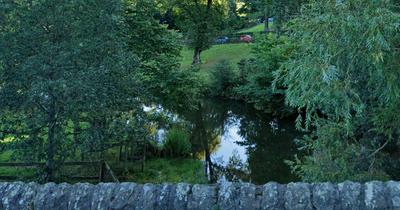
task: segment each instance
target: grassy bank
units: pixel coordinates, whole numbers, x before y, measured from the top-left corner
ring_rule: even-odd
[[[265,30],[265,23],[261,23],[251,28],[245,29],[238,32],[242,33],[254,33],[261,32]],[[269,29],[272,29],[274,25],[274,23],[273,22],[269,22]]]
[[[145,172],[141,172],[141,167],[139,164],[130,170],[130,174],[128,174],[128,180],[134,180],[138,183],[149,183],[160,184],[165,182],[174,183],[179,183],[206,184],[207,182],[206,178],[204,174],[204,165],[201,161],[193,159],[187,158],[154,158],[146,161],[146,168]]]
[[[220,59],[225,58],[229,60],[234,68],[237,68],[236,65],[240,60],[246,58],[251,58],[252,44],[240,43],[242,44],[229,44],[213,45],[210,49],[205,51],[201,53],[202,67],[202,71],[200,72],[202,75],[207,77],[209,71]],[[183,59],[181,62],[181,67],[185,68],[192,64],[193,50],[184,49],[181,53]]]
[[[93,161],[95,162],[101,159],[105,159],[105,160],[112,170],[117,176],[120,182],[121,181],[140,183],[148,183],[159,184],[164,182],[173,183],[178,183],[182,182],[194,184],[206,184],[207,180],[204,174],[204,163],[200,160],[189,158],[150,158],[146,159],[144,172],[142,172],[142,164],[136,164],[132,161],[128,161],[126,174],[122,177],[123,161],[118,162],[117,160],[118,148],[112,148],[100,157],[96,155],[88,155],[85,159],[85,161]],[[18,176],[17,180],[28,182],[34,181],[34,177],[38,167],[30,166],[22,166],[20,167],[0,167],[0,176]],[[64,166],[62,170],[66,177],[69,176],[97,176],[99,172],[99,167],[96,163],[94,166]],[[0,163],[19,162],[19,161],[11,161],[11,149],[0,153]],[[77,151],[76,157],[66,161],[80,161],[80,152]],[[72,180],[62,180],[72,184],[80,181]],[[106,174],[106,181],[113,181],[108,174]],[[84,180],[83,182],[90,182],[96,185],[97,181]]]

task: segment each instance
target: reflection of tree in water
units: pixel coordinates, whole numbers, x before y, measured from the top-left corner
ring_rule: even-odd
[[[284,162],[285,159],[292,159],[294,155],[297,151],[293,141],[299,133],[294,130],[293,121],[287,121],[275,119],[267,114],[255,110],[251,106],[233,101],[224,101],[207,99],[199,103],[196,110],[181,110],[177,113],[183,118],[191,122],[190,129],[191,133],[192,153],[195,158],[205,159],[206,165],[205,172],[211,182],[216,182],[221,178],[228,181],[237,181],[252,182],[258,184],[263,184],[271,181],[275,181],[281,183],[286,183],[299,180],[295,176],[290,173],[290,168]],[[237,143],[246,147],[247,159],[247,163],[242,162],[237,151],[233,153],[228,162],[224,163],[221,158],[212,159],[210,155],[214,153],[221,147],[221,136],[232,126],[239,121],[240,126],[238,133],[243,139]]]
[[[290,169],[284,162],[284,160],[291,159],[298,151],[296,146],[293,140],[301,134],[296,131],[292,120],[281,120],[260,112],[244,110],[238,110],[239,112],[234,113],[241,117],[240,122],[240,127],[238,134],[244,139],[236,143],[247,147],[248,162],[251,173],[250,177],[252,182],[256,184],[263,184],[272,181],[280,183],[287,183],[300,180],[295,175],[291,173]]]
[[[247,163],[243,163],[237,150],[235,149],[233,152],[231,157],[229,157],[229,161],[226,164],[221,160],[218,165],[218,171],[220,176],[218,176],[224,180],[226,180],[232,182],[249,182],[250,180],[250,170],[249,172]]]
[[[194,157],[203,159],[204,157],[206,163],[205,172],[209,177],[210,182],[215,182],[217,178],[214,168],[214,164],[211,158],[211,154],[216,152],[220,147],[221,138],[220,137],[224,132],[225,125],[228,114],[228,110],[224,110],[223,107],[213,103],[209,100],[205,100],[198,103],[196,110],[183,110],[178,113],[186,120],[191,121],[190,129],[191,133],[192,153]]]

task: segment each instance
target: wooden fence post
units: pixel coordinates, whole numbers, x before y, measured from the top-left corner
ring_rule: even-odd
[[[146,171],[145,170],[145,164],[146,152],[146,148],[147,144],[146,143],[148,142],[145,141],[144,145],[143,149],[144,147],[143,152],[143,157],[142,168],[142,172]]]
[[[99,183],[104,182],[104,177],[106,168],[105,166],[105,162],[106,161],[102,160],[100,162],[100,170]]]

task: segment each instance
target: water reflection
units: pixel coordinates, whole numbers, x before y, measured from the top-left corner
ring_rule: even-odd
[[[264,113],[256,110],[250,105],[234,101],[223,101],[215,99],[208,99],[198,103],[198,110],[177,110],[179,117],[191,122],[190,128],[191,132],[192,154],[197,158],[203,159],[206,163],[205,172],[211,182],[232,181],[238,181],[251,182],[257,184],[262,184],[272,181],[280,183],[287,183],[299,180],[296,176],[290,173],[290,169],[284,162],[285,159],[292,159],[297,150],[293,140],[301,134],[295,130],[293,120],[281,120]]]

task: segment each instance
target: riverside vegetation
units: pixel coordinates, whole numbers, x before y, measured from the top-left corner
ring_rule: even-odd
[[[400,163],[398,107],[400,102],[399,66],[399,1],[388,0],[298,1],[245,1],[248,16],[258,13],[273,14],[276,31],[259,35],[255,44],[210,46],[211,35],[218,29],[234,29],[238,24],[228,24],[241,18],[232,1],[194,1],[198,6],[196,10],[190,10],[194,4],[189,0],[176,0],[169,4],[163,1],[127,1],[73,2],[63,0],[62,4],[46,0],[35,3],[28,1],[11,1],[0,6],[0,119],[2,158],[30,162],[40,161],[46,164],[34,173],[37,182],[63,181],[62,163],[78,157],[99,159],[113,153],[112,145],[116,143],[125,146],[125,153],[132,156],[148,152],[158,157],[187,157],[189,145],[186,141],[187,123],[173,121],[174,107],[200,109],[203,94],[226,99],[242,100],[265,112],[280,117],[296,116],[296,127],[305,133],[304,137],[293,140],[306,155],[285,161],[304,182],[341,182],[347,180],[363,182],[370,180],[399,180]],[[193,38],[194,42],[187,47],[195,52],[190,66],[183,51],[184,61],[180,56],[182,47],[174,33],[161,26],[154,16],[175,11],[177,26],[181,26],[185,35]],[[207,66],[206,52],[225,47],[233,50],[234,55],[219,59],[212,55]],[[171,129],[171,137],[158,146],[154,138],[157,128]],[[156,169],[143,177],[155,177],[155,182],[160,182],[165,174]],[[142,108],[156,105],[164,107],[162,111],[145,112]],[[121,162],[122,171],[128,174],[127,161]],[[197,177],[198,171],[193,160],[194,172],[188,177]],[[191,19],[186,19],[189,10],[197,13]],[[254,11],[255,2],[263,9]],[[200,52],[203,56],[203,65],[200,59]]]

